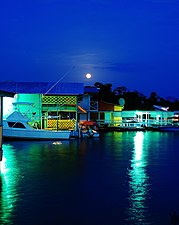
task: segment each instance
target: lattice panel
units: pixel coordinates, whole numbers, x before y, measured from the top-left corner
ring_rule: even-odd
[[[58,103],[60,105],[67,104],[71,105],[72,104],[76,104],[76,97],[74,96],[43,96],[42,99],[42,103],[45,104],[56,104]]]
[[[61,130],[59,129],[63,130],[67,130],[71,129],[74,130],[75,128],[76,120],[58,120],[58,129]],[[57,120],[48,120],[48,128],[57,129]]]

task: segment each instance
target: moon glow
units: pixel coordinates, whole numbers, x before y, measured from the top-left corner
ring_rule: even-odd
[[[91,78],[91,74],[87,73],[86,76],[87,79],[90,79]]]

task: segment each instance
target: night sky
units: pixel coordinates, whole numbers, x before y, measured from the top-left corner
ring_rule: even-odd
[[[0,81],[45,81],[56,82],[60,79],[63,82],[82,82],[86,85],[92,85],[96,82],[100,82],[104,84],[111,83],[113,88],[120,86],[125,86],[130,90],[136,90],[148,96],[153,91],[157,92],[161,97],[166,97],[171,96],[179,98],[179,5],[179,0],[7,0],[3,0],[0,5]],[[86,73],[91,73],[93,78],[89,79],[84,78]]]

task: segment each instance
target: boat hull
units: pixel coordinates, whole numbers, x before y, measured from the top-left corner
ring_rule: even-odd
[[[99,133],[98,132],[94,133],[91,135],[90,134],[86,132],[82,132],[82,137],[86,138],[84,137],[91,138],[99,138]]]

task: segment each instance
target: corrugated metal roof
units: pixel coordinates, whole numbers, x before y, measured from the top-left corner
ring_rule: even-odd
[[[84,87],[83,83],[59,83],[55,85],[55,83],[49,82],[0,82],[0,90],[5,91],[16,93],[31,94],[49,94],[68,95],[74,95],[83,94],[84,92]]]
[[[93,87],[89,86],[85,86],[84,88],[84,92],[87,93],[98,93],[99,91],[96,87],[92,86]]]
[[[13,93],[5,91],[0,90],[0,97],[14,97],[15,93]]]

